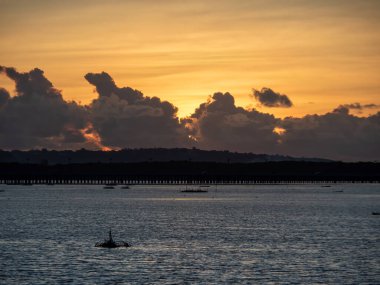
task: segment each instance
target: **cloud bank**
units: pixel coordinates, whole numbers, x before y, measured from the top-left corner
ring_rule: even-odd
[[[0,88],[0,147],[7,149],[44,148],[50,148],[59,149],[75,147],[78,145],[86,145],[85,140],[81,131],[85,126],[86,122],[86,113],[85,109],[74,102],[67,102],[63,99],[61,94],[44,75],[42,70],[35,68],[29,72],[23,73],[18,72],[13,68],[0,66],[0,72],[5,74],[9,78],[14,81],[15,85],[16,96],[12,98],[6,90]]]
[[[279,152],[299,156],[311,155],[318,157],[328,157],[341,160],[379,160],[380,156],[380,113],[367,117],[358,117],[349,114],[347,110],[338,108],[333,111],[323,115],[308,115],[301,118],[294,118],[290,117],[286,118],[281,121],[281,126],[285,131],[282,137],[279,147]]]
[[[380,109],[380,105],[376,104],[361,104],[357,102],[358,103],[344,104],[339,106],[334,110],[338,110],[349,113],[350,110],[353,110],[359,113],[364,110],[367,109]]]
[[[229,93],[215,93],[207,102],[200,105],[195,111],[186,121],[188,127],[191,131],[191,135],[197,140],[200,147],[205,149],[228,150],[249,152],[253,151],[257,153],[272,153],[276,145],[279,138],[278,134],[272,131],[279,124],[279,120],[272,115],[259,112],[253,109],[249,110],[239,107],[235,105],[234,97]]]
[[[198,148],[313,157],[319,157],[342,160],[380,160],[380,112],[367,117],[360,117],[350,114],[350,110],[376,109],[378,105],[357,103],[340,105],[333,111],[320,115],[309,115],[299,118],[289,117],[282,119],[260,111],[236,106],[234,98],[230,93],[215,92],[187,118],[178,119],[177,108],[172,104],[155,97],[144,96],[142,92],[129,87],[118,87],[110,75],[104,72],[86,74],[85,79],[95,87],[98,97],[86,106],[64,100],[62,95],[44,75],[43,71],[37,68],[25,73],[19,72],[9,67],[0,67],[0,71],[15,82],[16,95],[12,97],[7,90],[0,88],[0,149],[27,149],[38,148],[61,149],[76,149],[81,148],[106,149],[158,147],[189,147],[194,146]],[[269,107],[292,107],[289,97],[264,87],[261,91],[254,90],[254,97],[263,105]]]
[[[177,147],[189,145],[189,139],[184,124],[180,123],[177,113],[177,108],[167,101],[162,101],[156,97],[148,97],[143,95],[140,91],[127,87],[118,88],[109,74],[104,72],[95,74],[90,72],[84,76],[88,82],[96,87],[99,97],[92,102],[88,108],[91,123],[94,129],[99,135],[101,139],[101,143],[110,147],[122,148],[129,147],[137,148],[158,147]]]
[[[0,87],[0,107],[6,103],[10,98],[10,96],[9,92],[5,89]]]

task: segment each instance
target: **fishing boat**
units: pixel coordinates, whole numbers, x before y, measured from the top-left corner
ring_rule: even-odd
[[[109,230],[109,236],[108,240],[104,240],[103,242],[99,242],[95,244],[95,247],[110,248],[126,247],[130,247],[130,246],[127,242],[121,241],[115,241],[113,240],[111,230]]]
[[[104,189],[115,189],[114,186],[107,186],[107,185],[102,188]]]
[[[188,188],[186,184],[186,188],[183,190],[180,191],[183,193],[206,193],[209,191],[204,188],[208,186],[203,185],[205,186],[201,186],[198,188]]]

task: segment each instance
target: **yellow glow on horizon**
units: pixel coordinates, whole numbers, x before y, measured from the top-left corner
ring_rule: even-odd
[[[279,127],[275,127],[273,131],[275,133],[281,136],[281,135],[285,134],[286,130],[283,128]]]
[[[94,131],[92,125],[91,125],[86,128],[82,130],[81,131],[83,135],[87,141],[88,142],[95,145],[96,146],[101,150],[106,152],[111,151],[116,149],[118,148],[111,148],[103,145],[101,141],[101,139],[98,133]]]

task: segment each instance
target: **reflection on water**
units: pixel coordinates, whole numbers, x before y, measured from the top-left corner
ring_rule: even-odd
[[[202,283],[208,284],[315,283],[339,284],[380,283],[380,217],[370,213],[380,211],[380,185],[335,185],[329,188],[324,188],[317,185],[245,186],[218,186],[218,190],[210,187],[208,193],[183,193],[175,186],[133,186],[129,189],[104,189],[100,186],[0,186],[5,191],[0,193],[0,284],[60,284],[64,283],[91,284],[156,284]],[[95,242],[106,238],[110,227],[116,240],[124,240],[132,244],[132,248],[103,249],[94,247]]]

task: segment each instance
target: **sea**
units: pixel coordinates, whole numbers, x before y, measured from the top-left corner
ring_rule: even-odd
[[[131,185],[129,190],[116,185],[113,189],[105,189],[100,185],[34,185],[30,186],[0,185],[0,284],[12,285],[31,284],[380,284],[380,215],[372,214],[380,211],[380,184],[314,184],[302,185],[292,184],[288,185],[209,185],[207,193],[182,193],[186,186],[163,185],[157,186]],[[132,247],[111,249],[94,247],[95,243],[106,239],[111,228],[115,240],[128,242]]]

